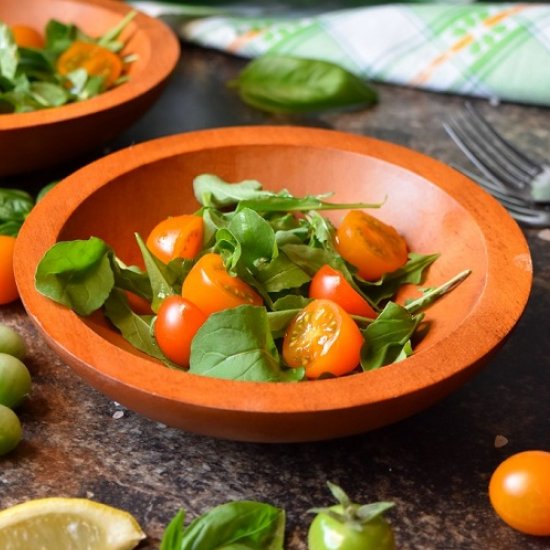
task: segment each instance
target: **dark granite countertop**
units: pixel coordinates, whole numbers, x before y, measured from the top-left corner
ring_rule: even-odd
[[[524,536],[505,526],[492,511],[486,492],[491,471],[508,455],[527,449],[550,449],[550,342],[547,318],[550,307],[550,230],[525,230],[534,262],[534,286],[526,311],[506,343],[477,377],[434,407],[400,423],[359,436],[329,442],[283,445],[253,444],[211,439],[160,425],[121,407],[85,384],[47,346],[18,303],[0,308],[0,320],[23,333],[30,348],[26,361],[34,380],[32,394],[18,413],[24,425],[24,440],[14,452],[0,459],[0,509],[33,498],[51,496],[83,496],[126,509],[136,516],[149,538],[140,548],[156,549],[164,527],[181,506],[191,519],[217,504],[236,499],[262,500],[284,508],[287,513],[287,549],[305,550],[309,507],[331,503],[324,481],[338,482],[356,501],[393,500],[397,506],[387,516],[394,527],[399,548],[431,550],[514,550],[549,548],[550,539]],[[133,127],[109,146],[111,150],[158,136],[208,127],[250,124],[295,124],[328,127],[387,140],[418,150],[447,163],[465,161],[442,129],[441,120],[461,108],[464,98],[377,84],[381,100],[377,106],[360,112],[332,113],[300,118],[270,117],[247,107],[224,85],[244,63],[222,54],[184,47],[180,64],[158,104]],[[550,109],[508,104],[492,106],[486,101],[475,100],[482,112],[513,140],[535,154],[544,155],[550,151]],[[20,185],[34,188],[75,168],[67,167],[52,173],[0,182],[3,187]],[[508,439],[504,446],[494,445],[497,435]]]

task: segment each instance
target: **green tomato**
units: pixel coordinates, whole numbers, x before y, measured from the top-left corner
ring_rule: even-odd
[[[6,454],[15,448],[22,438],[22,428],[18,416],[9,408],[0,404],[0,456]]]
[[[8,407],[13,408],[20,404],[31,388],[31,376],[25,365],[17,358],[5,353],[0,353],[0,404]]]
[[[0,324],[0,353],[5,353],[21,359],[26,355],[27,349],[24,339],[17,332],[7,325]]]
[[[308,550],[395,550],[395,544],[392,528],[382,516],[378,516],[363,524],[360,531],[324,512],[320,512],[316,515],[311,524],[308,533]],[[335,505],[329,509],[341,515],[344,511],[341,505]]]

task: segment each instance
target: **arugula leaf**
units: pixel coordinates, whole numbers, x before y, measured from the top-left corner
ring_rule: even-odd
[[[364,371],[373,370],[403,358],[412,351],[410,339],[423,317],[423,314],[413,315],[403,307],[393,302],[389,302],[375,320],[366,327],[362,332],[365,339],[365,344],[361,351],[361,366]]]
[[[114,276],[111,267],[110,257],[113,253],[104,241],[94,236],[87,240],[62,241],[57,243],[47,251],[39,263],[35,275],[35,286],[38,291],[49,298],[70,308],[80,315],[85,316],[100,308],[106,301],[114,285]]]
[[[111,263],[115,279],[115,286],[121,289],[129,291],[141,297],[150,302],[152,301],[152,289],[150,280],[148,274],[136,266],[128,266],[118,258],[116,256]]]
[[[63,52],[78,38],[82,37],[76,25],[72,24],[65,24],[57,20],[48,20],[45,29],[45,34],[46,50],[51,51],[56,57]]]
[[[190,367],[189,372],[201,375],[227,379],[253,381],[294,381],[303,378],[302,369],[282,369],[278,351],[273,340],[265,307],[244,305],[211,314],[195,335],[191,346]]]
[[[13,80],[16,74],[19,58],[18,49],[10,29],[8,25],[0,21],[0,75],[9,81]]]
[[[260,265],[255,273],[255,277],[263,286],[266,292],[275,293],[300,287],[309,282],[311,278],[306,272],[288,258],[283,251],[279,255],[267,264]]]
[[[295,309],[288,309],[277,311],[267,312],[268,321],[271,332],[274,339],[282,338],[284,335],[287,327],[294,318],[301,310],[301,308],[297,308]]]
[[[285,523],[285,514],[284,510],[265,503],[244,500],[229,502],[215,507],[193,521],[184,529],[179,550],[227,550],[231,549],[252,550],[283,550]],[[177,541],[178,536],[172,535],[173,539]],[[161,550],[171,550],[176,548],[172,547]]]
[[[266,191],[262,191],[262,184],[256,180],[245,180],[241,182],[229,184],[216,175],[208,174],[203,174],[196,177],[193,182],[194,194],[197,201],[205,207],[224,208],[235,205],[240,201],[249,198],[254,198],[260,196],[269,196],[273,193]]]
[[[285,55],[267,54],[254,59],[243,69],[236,80],[230,82],[229,86],[236,88],[242,100],[253,107],[272,113],[300,113],[348,106],[371,105],[377,101],[377,93],[362,80],[339,65],[327,61],[301,58]]]

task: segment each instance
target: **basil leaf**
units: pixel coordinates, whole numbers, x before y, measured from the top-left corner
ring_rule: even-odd
[[[282,370],[278,352],[271,333],[265,307],[244,305],[211,314],[195,335],[191,346],[190,367],[189,372],[202,375],[226,379],[253,381],[292,381],[300,379],[303,375],[299,369]]]
[[[159,550],[183,550],[183,534],[185,515],[185,511],[182,509],[174,516],[165,529],[162,538],[160,545]]]
[[[283,550],[285,523],[285,514],[283,510],[265,503],[250,501],[233,501],[213,508],[206,513],[192,521],[184,531],[180,550]]]
[[[88,240],[76,240],[57,243],[47,251],[39,263],[35,275],[35,285],[37,290],[47,297],[72,309],[79,314],[85,316],[100,308],[108,297],[114,285],[114,277],[110,261],[111,249],[99,238],[93,237]]]
[[[365,339],[365,344],[361,352],[361,366],[364,371],[373,370],[394,362],[399,358],[404,358],[404,351],[411,351],[410,339],[423,317],[423,314],[413,315],[402,306],[390,301],[375,320],[366,327],[362,332]]]
[[[403,284],[418,284],[422,281],[425,271],[439,256],[439,254],[422,255],[417,253],[411,252],[409,254],[407,263],[401,268],[385,275],[379,280],[375,282],[368,282],[356,277],[356,282],[360,288],[373,304],[378,305],[384,300],[392,297]]]
[[[347,106],[370,105],[377,101],[377,93],[362,80],[342,67],[328,61],[300,58],[291,56],[269,54],[254,59],[241,72],[236,80],[229,83],[230,86],[236,87],[242,100],[253,107],[272,113],[300,113]]]
[[[161,361],[167,366],[174,368],[179,368],[166,358],[160,349],[153,335],[152,324],[155,318],[153,315],[143,316],[139,315],[132,311],[124,294],[121,290],[114,288],[104,305],[104,311],[106,316],[120,332],[125,339],[137,349]]]

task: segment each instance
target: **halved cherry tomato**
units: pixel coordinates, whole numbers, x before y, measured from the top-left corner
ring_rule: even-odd
[[[0,235],[0,304],[7,304],[16,300],[19,296],[13,269],[13,253],[16,240],[15,237],[6,235]]]
[[[26,25],[21,25],[17,24],[10,27],[12,33],[17,46],[28,48],[43,48],[45,44],[44,36],[34,28]]]
[[[122,72],[123,66],[122,60],[118,55],[104,47],[97,44],[76,40],[59,56],[56,66],[59,74],[66,75],[77,69],[84,68],[89,75],[104,77],[104,89],[110,88],[120,76]]]
[[[304,367],[307,379],[315,379],[326,373],[340,376],[349,373],[359,365],[360,359],[360,353],[364,340],[359,329],[351,317],[337,304],[330,300],[318,299],[309,303],[294,319],[287,328],[284,338],[282,351],[285,362],[291,367]]]
[[[197,306],[180,296],[173,295],[166,298],[161,304],[154,325],[154,334],[159,347],[167,357],[180,366],[187,367],[189,363],[191,343],[194,336],[207,317]]]
[[[237,277],[231,276],[227,271],[219,254],[209,253],[201,257],[189,272],[182,285],[182,296],[191,301],[207,314],[245,304],[255,305],[259,306],[263,304],[262,298],[246,283]]]
[[[408,250],[406,241],[393,227],[362,211],[352,210],[345,216],[336,233],[336,244],[338,251],[343,258],[358,269],[358,274],[364,279],[370,281],[376,281],[383,275],[402,267],[407,261]]]
[[[155,226],[147,238],[146,244],[148,248],[157,258],[166,263],[173,259],[178,258],[192,259],[197,256],[201,249],[203,244],[203,237],[204,225],[202,216],[190,215],[182,215],[167,218]]]
[[[495,510],[502,520],[515,529],[526,534],[544,536],[550,536],[550,452],[533,450],[521,452],[511,456],[500,464],[493,473],[489,486],[489,494],[491,503]]]
[[[370,305],[351,285],[340,272],[328,265],[324,265],[314,276],[311,281],[309,289],[309,297],[329,299],[335,302],[351,315],[356,315],[371,318],[376,318],[377,314]]]

